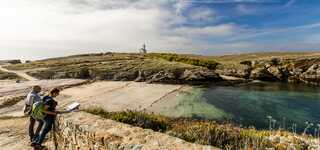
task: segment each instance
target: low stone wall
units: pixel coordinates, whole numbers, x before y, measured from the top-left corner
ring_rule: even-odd
[[[57,149],[68,150],[111,150],[178,150],[215,150],[216,148],[212,147],[189,143],[183,140],[161,133],[136,127],[106,119],[93,115],[83,112],[77,112],[75,113],[67,114],[60,116],[57,122],[56,134]],[[55,149],[52,146],[52,142],[49,142],[51,146],[47,146],[51,149]],[[53,140],[53,136],[51,136],[51,140]]]

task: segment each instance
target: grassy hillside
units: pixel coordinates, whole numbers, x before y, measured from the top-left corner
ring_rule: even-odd
[[[38,68],[37,70],[28,72],[31,75],[41,79],[64,78],[72,78],[114,80],[124,80],[129,81],[133,80],[148,81],[171,81],[183,82],[187,80],[210,80],[214,78],[219,78],[211,71],[201,65],[190,64],[189,62],[181,61],[170,61],[153,57],[154,56],[147,55],[119,53],[103,53],[99,54],[91,54],[79,55],[35,61],[25,64],[20,64],[7,66],[6,68],[13,70],[21,70]],[[194,76],[195,72],[198,74]]]
[[[217,64],[226,65],[239,65],[241,61],[264,60],[270,60],[271,58],[278,57],[288,59],[305,58],[320,57],[320,53],[314,52],[271,52],[269,53],[251,53],[235,55],[214,56],[192,55],[182,54],[158,53],[153,53],[145,55],[136,54],[132,53],[107,53],[91,54],[75,55],[71,56],[48,59],[38,61],[34,61],[30,63],[24,64],[19,64],[7,66],[6,68],[14,70],[20,70],[36,68],[47,68],[67,66],[71,65],[90,64],[95,65],[98,67],[105,62],[123,62],[132,60],[137,61],[136,64],[143,63],[144,60],[155,61],[156,64],[161,65],[160,59],[166,60],[172,62],[181,62],[173,65],[181,66],[182,64],[189,64],[189,68],[191,66],[201,66],[214,69]]]
[[[200,66],[205,67],[212,70],[216,70],[215,69],[219,63],[218,64],[215,60],[206,58],[204,57],[193,57],[185,55],[172,54],[164,53],[153,53],[146,55],[152,58],[158,58],[166,60],[172,62],[181,62],[187,64],[193,65],[196,66]]]
[[[1,71],[0,72],[0,80],[9,80],[22,79],[20,77],[13,73],[9,73]]]
[[[314,66],[313,70],[306,72],[313,64],[320,64],[320,53],[312,52],[278,53],[272,52],[270,53],[252,53],[235,55],[215,56],[188,55],[184,54],[152,53],[143,55],[132,53],[110,53],[90,54],[78,55],[42,60],[24,64],[19,64],[7,66],[8,69],[17,70],[31,69],[38,68],[37,70],[31,71],[27,73],[41,79],[74,78],[88,79],[119,80],[133,81],[134,80],[142,81],[167,82],[173,83],[174,82],[186,83],[186,81],[216,81],[220,79],[217,74],[257,80],[272,81],[313,84],[320,84],[317,73],[317,66]]]

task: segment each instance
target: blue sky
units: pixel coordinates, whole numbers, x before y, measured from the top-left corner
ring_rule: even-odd
[[[300,51],[319,50],[320,39],[319,38],[320,29],[319,31],[320,24],[319,20],[320,12],[320,1],[312,0],[246,0],[205,1],[198,1],[189,1],[189,7],[181,14],[187,16],[189,12],[196,8],[209,8],[214,14],[215,19],[209,20],[203,19],[200,23],[188,22],[184,25],[191,26],[198,26],[202,27],[219,25],[224,24],[233,24],[235,32],[239,32],[232,36],[223,38],[219,37],[207,37],[208,42],[213,43],[234,43],[241,42],[253,45],[243,49],[229,49],[232,51],[246,52],[257,51]],[[210,54],[210,49],[205,50]],[[295,44],[302,44],[298,46]]]
[[[88,53],[109,51],[122,52],[136,52],[144,42],[148,48],[151,52],[165,52],[190,53],[206,55],[229,54],[252,52],[285,51],[320,51],[320,1],[316,0],[61,0],[57,1],[47,0],[2,0],[0,6],[0,18],[1,22],[0,33],[0,59],[18,58],[29,59],[37,59],[83,53]]]

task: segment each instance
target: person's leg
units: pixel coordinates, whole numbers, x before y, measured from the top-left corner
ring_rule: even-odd
[[[34,125],[36,121],[35,119],[30,116],[29,119],[29,128],[28,132],[29,132],[30,141],[32,141],[34,137]]]
[[[43,126],[44,122],[41,120],[37,120],[38,125],[35,134],[34,132],[34,136],[33,141],[35,141],[39,138],[39,134]]]
[[[52,128],[54,121],[54,119],[46,119],[44,122],[44,126],[40,133],[39,137],[36,142],[38,145],[41,145],[47,134]]]

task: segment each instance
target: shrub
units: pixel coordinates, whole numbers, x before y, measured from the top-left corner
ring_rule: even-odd
[[[79,72],[79,78],[84,79],[90,78],[90,73],[88,68],[86,67],[82,68],[81,68]]]
[[[155,131],[163,132],[167,130],[169,125],[169,121],[170,120],[165,117],[157,115],[154,115],[142,112],[134,111],[113,112],[107,112],[100,108],[92,108],[85,110],[88,112],[92,114],[98,115],[108,119],[114,120],[120,122],[125,123],[143,128],[147,129],[151,129]]]

